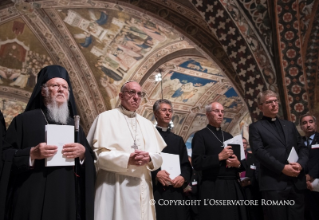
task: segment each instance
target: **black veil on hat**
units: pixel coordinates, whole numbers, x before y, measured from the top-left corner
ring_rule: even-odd
[[[44,105],[43,100],[43,96],[41,95],[41,91],[43,84],[44,84],[48,81],[53,78],[61,78],[67,81],[69,88],[69,97],[68,104],[70,113],[70,117],[74,117],[77,113],[75,102],[71,85],[68,73],[64,67],[57,65],[51,65],[43,68],[42,68],[38,74],[37,81],[37,83],[34,88],[32,94],[26,107],[25,112],[28,111],[35,109],[39,109]]]

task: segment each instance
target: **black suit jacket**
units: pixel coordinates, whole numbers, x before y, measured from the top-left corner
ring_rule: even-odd
[[[304,170],[307,164],[309,151],[305,145],[295,126],[292,122],[278,119],[282,127],[285,138],[283,140],[274,128],[269,120],[263,119],[250,125],[249,129],[250,145],[255,156],[260,163],[259,181],[260,191],[273,190],[282,190],[286,187],[288,182],[291,181],[299,190],[306,189],[305,174]],[[292,148],[295,147],[299,157],[298,162],[303,168],[298,177],[290,177],[283,174],[282,171],[285,165],[288,164],[287,159]]]
[[[308,146],[309,150],[309,158],[306,169],[306,174],[308,174],[313,178],[319,178],[319,148],[315,149],[312,149],[311,146],[312,145],[319,144],[319,133],[316,132],[313,140],[312,141],[311,145],[310,145]]]

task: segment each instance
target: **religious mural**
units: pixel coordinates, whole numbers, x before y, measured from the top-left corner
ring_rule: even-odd
[[[116,107],[119,103],[118,94],[121,86],[124,82],[132,79],[140,82],[147,95],[142,101],[139,113],[155,123],[152,108],[154,101],[162,97],[172,101],[175,111],[172,120],[174,126],[173,131],[182,136],[186,141],[189,135],[206,126],[207,122],[204,108],[206,104],[212,101],[218,101],[225,105],[227,112],[223,125],[230,133],[235,124],[248,109],[220,66],[188,38],[184,36],[169,24],[157,19],[150,14],[125,6],[111,3],[93,2],[97,4],[90,6],[86,3],[78,3],[74,8],[59,2],[52,7],[49,2],[40,1],[36,4],[17,4],[13,13],[16,17],[5,21],[1,20],[0,30],[2,34],[0,38],[0,88],[2,92],[7,92],[9,88],[15,88],[10,93],[17,93],[25,99],[14,99],[14,102],[27,100],[36,82],[37,72],[46,65],[58,64],[63,65],[68,69],[74,88],[76,99],[87,131],[95,116],[102,111]],[[158,71],[148,72],[155,64],[161,69],[163,79],[161,83],[154,80]],[[184,50],[191,50],[196,51],[196,56],[190,55],[179,55],[172,59],[166,59],[171,54],[176,54]],[[225,53],[221,46],[211,49],[217,57],[223,57]],[[11,16],[10,11],[1,11],[0,15]],[[158,63],[163,57],[168,61]]]
[[[0,109],[3,114],[5,121],[5,122],[7,129],[8,127],[15,116],[16,116],[24,111],[26,107],[26,103],[7,98],[0,97]]]
[[[0,26],[0,32],[2,33],[0,36],[0,84],[3,85],[10,86],[26,90],[31,91],[36,83],[37,73],[45,66],[54,64],[47,52],[22,19],[17,19]]]
[[[153,73],[143,85],[147,95],[148,102],[143,103],[144,110],[139,111],[145,115],[143,116],[155,121],[152,111],[147,110],[151,104],[162,97],[171,101],[174,106],[174,116],[178,116],[182,113],[185,115],[183,120],[176,120],[180,122],[177,125],[179,129],[174,129],[175,133],[182,136],[186,142],[193,133],[207,126],[208,121],[205,114],[205,106],[210,103],[216,101],[221,103],[225,109],[225,116],[222,125],[223,129],[231,133],[238,132],[237,120],[243,117],[244,113],[247,109],[242,99],[238,94],[222,71],[218,67],[215,63],[205,58],[195,57],[189,57],[185,56],[171,60],[162,64],[159,68],[163,77],[161,82],[156,82],[154,76],[158,74],[158,70]],[[173,117],[174,127],[176,125]]]
[[[191,76],[177,72],[171,71],[173,72],[168,73],[163,80],[163,97],[177,103],[185,103],[193,105],[204,92],[216,82],[216,81]],[[160,89],[158,88],[156,93],[152,94],[151,98],[159,97]]]
[[[12,87],[24,94],[24,91],[31,92],[37,81],[37,75],[41,68],[53,64],[53,62],[46,50],[37,39],[28,26],[22,19],[15,19],[0,26],[0,85],[6,87]],[[18,101],[14,99],[7,98],[2,100],[2,110],[6,123],[6,127],[10,124],[12,119],[18,114],[24,111],[26,103],[22,101]],[[6,93],[7,89],[1,91]]]
[[[117,100],[120,85],[127,81],[130,76],[135,69],[147,55],[151,53],[163,45],[174,40],[176,34],[150,19],[146,19],[118,11],[106,9],[107,10],[98,10],[70,9],[60,11],[60,15],[74,37],[80,47],[101,87],[102,91],[107,94],[112,107],[114,107]]]

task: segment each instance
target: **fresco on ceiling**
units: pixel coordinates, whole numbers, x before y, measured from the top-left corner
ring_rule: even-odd
[[[207,119],[206,114],[200,114],[202,113],[198,114],[197,114],[192,123],[188,131],[188,135],[186,136],[190,136],[190,134],[194,133],[199,130],[203,129],[208,124],[208,120]]]
[[[16,116],[24,111],[26,107],[26,103],[19,101],[13,100],[6,98],[0,98],[0,109],[3,114],[5,121],[7,129],[8,127],[15,116]]]
[[[188,60],[180,64],[179,67],[181,67],[187,69],[196,71],[213,75],[224,76],[222,75],[220,69],[212,65],[213,63],[208,61],[208,60],[201,58],[189,58]]]
[[[226,85],[223,87],[227,89],[225,93],[224,94],[220,94],[214,93],[213,94],[206,102],[205,105],[215,101],[221,103],[224,107],[226,111],[233,113],[239,113],[242,108],[243,108],[245,104],[244,103],[237,93],[234,88],[229,85]]]
[[[174,125],[174,126],[172,130],[174,133],[178,134],[184,121],[186,117],[186,114],[180,113],[176,113],[176,112],[173,114],[172,121]],[[156,124],[155,115],[154,117],[153,110],[151,109],[145,109],[142,115],[144,117],[151,121],[154,125]]]
[[[22,19],[17,19],[1,25],[0,30],[0,85],[10,86],[31,91],[32,91],[36,83],[38,72],[45,66],[54,64],[45,50],[32,32]]]
[[[194,105],[198,100],[207,90],[209,88],[214,85],[216,81],[208,79],[192,76],[174,71],[170,71],[163,79],[163,96],[164,98],[176,103],[182,103],[190,105]],[[156,99],[161,97],[161,87],[159,83],[153,94],[152,92],[151,98]]]
[[[230,124],[232,120],[233,119],[229,118],[224,117],[222,124],[221,123],[222,130],[226,131]]]
[[[129,14],[114,10],[70,9],[68,10],[60,10],[61,17],[66,24],[81,49],[82,52],[89,64],[95,76],[99,80],[100,84],[104,89],[103,90],[111,100],[111,105],[114,107],[121,84],[131,76],[130,71],[134,69],[147,55],[169,41],[174,35],[172,32],[162,26],[157,24],[149,19],[140,18]]]

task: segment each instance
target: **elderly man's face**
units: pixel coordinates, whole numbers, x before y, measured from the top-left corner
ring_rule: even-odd
[[[120,99],[121,101],[121,105],[127,109],[128,110],[132,111],[136,111],[139,107],[141,101],[142,95],[143,94],[141,86],[138,83],[134,82],[130,82],[125,85],[124,91],[119,94]]]
[[[209,121],[209,125],[210,124],[216,127],[220,127],[220,126],[223,121],[224,114],[224,110],[223,106],[219,103],[215,102],[216,103],[212,103],[212,111],[206,113],[206,115]]]
[[[314,117],[309,116],[305,116],[307,117],[302,118],[301,122],[301,126],[300,124],[302,130],[308,135],[306,136],[310,135],[311,136],[314,132],[315,134],[316,128],[316,123],[313,118]]]
[[[69,87],[67,81],[61,78],[53,78],[49,80],[48,80],[46,84],[46,85],[48,89],[48,95],[43,88],[41,92],[42,96],[46,97],[46,101],[47,103],[51,103],[54,101],[59,105],[63,104],[63,103],[67,102],[69,95]]]

